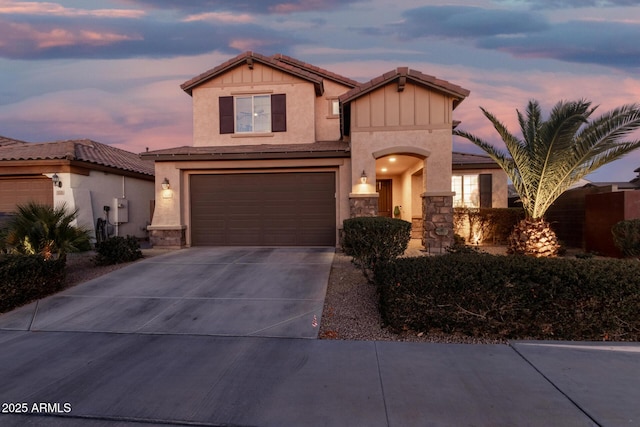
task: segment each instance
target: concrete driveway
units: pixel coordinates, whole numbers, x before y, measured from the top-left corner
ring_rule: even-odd
[[[42,331],[140,333],[303,338],[316,338],[334,252],[333,248],[217,248],[191,248],[147,259],[26,306],[0,317],[0,329]]]

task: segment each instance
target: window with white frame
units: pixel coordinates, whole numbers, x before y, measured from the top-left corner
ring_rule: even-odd
[[[453,203],[454,207],[476,208],[480,208],[480,190],[479,175],[452,175],[452,190],[455,194],[453,197]]]
[[[331,99],[329,100],[330,104],[330,112],[329,116],[332,117],[339,117],[340,113],[340,106],[339,99],[335,98],[337,99]]]
[[[262,133],[271,132],[271,95],[251,95],[249,96],[239,96],[235,97],[235,133],[242,133],[247,132],[254,133]]]
[[[219,97],[219,108],[220,134],[255,134],[253,133],[267,134],[273,132],[286,132],[287,127],[286,108],[286,94],[246,94],[248,95],[226,96]]]

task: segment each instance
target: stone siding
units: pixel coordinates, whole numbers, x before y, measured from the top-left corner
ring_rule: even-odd
[[[373,217],[378,215],[378,196],[362,197],[350,197],[349,201],[350,211],[350,218],[361,217]]]
[[[453,244],[453,196],[443,195],[434,195],[436,196],[423,195],[423,215],[424,219],[422,241],[425,248],[428,252],[437,253],[444,252],[445,248]]]
[[[186,228],[180,229],[149,229],[149,234],[150,242],[153,247],[178,248],[182,248],[186,246]]]

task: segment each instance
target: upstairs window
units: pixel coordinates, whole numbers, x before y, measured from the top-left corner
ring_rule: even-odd
[[[259,95],[257,96],[243,96],[235,98],[235,133],[264,133],[271,132],[271,95]]]
[[[219,97],[220,124],[220,134],[226,134],[233,133],[244,134],[259,133],[282,132],[286,131],[286,94],[275,94],[271,95],[250,95]]]
[[[488,208],[492,207],[492,174],[481,174],[479,175],[452,175],[452,190],[455,194],[453,198],[453,203],[454,207],[474,208]]]

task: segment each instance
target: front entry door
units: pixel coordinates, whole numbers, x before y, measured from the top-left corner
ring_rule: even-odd
[[[378,203],[378,215],[386,217],[393,217],[392,194],[392,179],[384,179],[382,180],[376,180],[376,189],[379,194]]]

